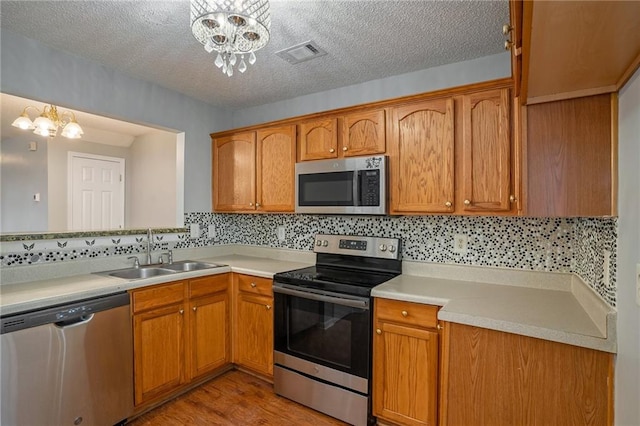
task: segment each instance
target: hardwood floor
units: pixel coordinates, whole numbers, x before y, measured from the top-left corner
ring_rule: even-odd
[[[149,412],[127,424],[131,426],[180,425],[240,425],[244,426],[261,425],[331,426],[342,426],[347,424],[274,394],[272,385],[243,372],[235,370],[227,373]]]

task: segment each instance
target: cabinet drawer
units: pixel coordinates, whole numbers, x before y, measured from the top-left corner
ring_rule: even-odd
[[[256,294],[272,296],[272,279],[258,277],[247,275],[237,275],[238,290],[249,293]]]
[[[185,281],[179,281],[172,283],[159,285],[139,290],[134,290],[132,293],[132,304],[134,313],[171,304],[182,302],[184,299]]]
[[[227,290],[229,282],[229,273],[221,274],[192,279],[189,281],[190,293],[189,292],[190,298],[195,298],[208,295]]]
[[[376,298],[375,301],[375,309],[374,314],[376,319],[382,319],[400,323],[413,325],[421,327],[436,328],[437,324],[437,314],[439,307],[431,305],[409,302]]]

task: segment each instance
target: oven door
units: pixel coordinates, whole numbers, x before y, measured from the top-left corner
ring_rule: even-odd
[[[278,352],[366,379],[369,379],[371,346],[370,329],[371,321],[370,298],[311,291],[309,289],[275,282],[273,287],[274,295],[274,349]]]

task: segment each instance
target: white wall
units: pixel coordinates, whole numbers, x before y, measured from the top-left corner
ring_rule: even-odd
[[[184,210],[194,212],[211,210],[211,144],[209,134],[227,128],[231,122],[231,111],[218,108],[149,82],[133,78],[97,63],[63,51],[52,49],[40,43],[0,28],[0,91],[11,94],[136,123],[177,130],[185,132],[185,182],[189,182],[189,187],[184,194]]]
[[[336,89],[302,96],[282,101],[235,111],[233,117],[233,128],[277,120],[290,117],[319,112],[366,103],[437,90],[452,87],[507,77],[511,76],[510,52],[506,52],[494,55],[457,63],[440,66],[409,73],[366,82]]]
[[[20,233],[39,232],[46,232],[48,228],[47,212],[48,208],[47,169],[47,146],[46,141],[37,136],[28,135],[3,140],[0,144],[0,232]],[[30,141],[35,141],[37,148],[34,152],[29,150]],[[33,197],[35,193],[40,193],[40,202],[34,201]]]
[[[618,200],[619,217],[617,267],[618,351],[616,361],[615,396],[615,425],[625,426],[640,425],[640,308],[635,302],[636,264],[640,264],[640,69],[619,93],[619,192]]]
[[[153,132],[136,138],[131,146],[131,165],[128,179],[130,183],[130,192],[127,198],[129,216],[126,228],[149,228],[174,227],[180,218],[176,217],[177,192],[176,187],[176,135],[165,132]]]

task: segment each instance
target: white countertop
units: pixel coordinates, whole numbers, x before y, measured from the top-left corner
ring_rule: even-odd
[[[616,312],[600,298],[576,275],[494,268],[432,264],[403,261],[403,274],[373,289],[372,296],[442,306],[437,317],[441,320],[492,329],[610,352],[616,352]],[[89,273],[78,273],[72,276],[42,279],[54,269],[33,270],[28,273],[38,277],[31,281],[0,285],[0,314],[5,315],[85,299],[160,283],[226,272],[234,272],[270,278],[278,272],[307,267],[314,263],[315,257],[308,253],[250,247],[222,247],[215,250],[185,252],[188,259],[227,265],[223,267],[154,277],[146,279],[128,280]]]
[[[440,320],[469,325],[528,336],[610,352],[616,352],[615,325],[615,310],[604,303],[600,304],[585,300],[584,293],[591,291],[574,282],[580,279],[570,274],[562,274],[548,279],[565,281],[565,285],[560,284],[553,289],[543,283],[536,285],[534,277],[543,282],[551,273],[527,271],[523,281],[529,281],[528,285],[503,283],[499,278],[494,283],[426,276],[403,274],[374,288],[371,295],[377,297],[442,306],[437,316]],[[501,274],[497,267],[493,274]]]

